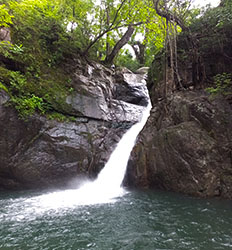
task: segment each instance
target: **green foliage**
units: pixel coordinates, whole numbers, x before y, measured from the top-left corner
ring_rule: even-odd
[[[78,42],[74,41],[71,33],[67,29],[67,24],[71,18],[70,10],[64,8],[69,1],[57,0],[42,0],[38,1],[30,0],[18,0],[6,1],[5,9],[14,15],[13,24],[11,27],[12,42],[0,41],[0,56],[2,56],[8,65],[0,64],[0,80],[4,86],[8,89],[12,100],[11,102],[18,111],[21,117],[25,117],[31,115],[35,112],[39,112],[43,114],[53,109],[58,109],[66,113],[69,108],[65,102],[66,97],[72,90],[70,84],[70,79],[69,74],[63,70],[63,64],[66,60],[66,57],[71,58],[78,54]],[[88,1],[71,1],[76,6],[75,19],[84,11],[77,8],[78,3],[85,3]],[[8,66],[14,70],[7,70]]]
[[[43,114],[53,109],[60,110],[67,113],[69,112],[69,106],[65,103],[66,97],[74,90],[70,86],[70,79],[68,75],[67,75],[58,68],[53,70],[51,69],[45,74],[44,70],[39,77],[34,75],[28,71],[24,74],[18,71],[11,71],[4,68],[0,66],[0,80],[7,89],[12,99],[12,105],[14,105],[19,112],[21,117],[26,117],[27,115],[31,115],[35,112],[39,112]]]
[[[12,24],[12,20],[13,16],[9,14],[8,10],[5,4],[0,4],[0,28],[3,27],[9,27],[10,24]]]
[[[217,94],[227,95],[232,94],[232,74],[224,73],[223,74],[219,74],[214,77],[214,87],[210,87],[206,89],[206,91],[213,95],[219,95]]]
[[[222,43],[227,41],[226,35],[227,37],[227,31],[231,36],[232,20],[232,6],[231,1],[226,1],[226,4],[223,6],[215,8],[211,8],[209,5],[201,14],[201,17],[197,18],[195,18],[191,25],[191,31],[195,33],[199,36],[201,35],[200,45],[205,47],[208,46],[210,47],[218,44],[219,43],[224,44]]]
[[[54,113],[51,113],[47,115],[48,119],[52,120],[56,120],[60,122],[62,122],[67,121],[67,117],[66,116],[62,114],[57,112],[52,112]]]
[[[226,89],[223,78],[226,75],[222,72],[228,73],[232,72],[232,51],[231,47],[232,39],[232,2],[225,0],[223,6],[222,2],[219,7],[213,8],[207,6],[198,17],[193,18],[191,23],[187,29],[178,36],[177,44],[178,48],[178,60],[179,70],[182,75],[183,69],[189,71],[188,75],[185,79],[187,85],[191,82],[195,84],[201,83],[201,85],[213,80],[215,85],[207,90],[212,94],[225,93],[224,88]],[[192,65],[191,70],[187,69],[186,65]],[[219,76],[213,79],[217,74]]]
[[[52,45],[58,38],[62,28],[59,22],[59,15],[56,6],[53,7],[51,1],[37,1],[25,0],[17,2],[15,1],[10,2],[10,8],[14,15],[14,25],[12,31],[12,39],[14,44],[22,44],[25,48],[25,54],[21,56],[16,57],[17,60],[19,60],[28,65],[32,64],[36,64],[37,60],[37,66],[42,63],[47,64],[55,57],[57,57],[57,51],[54,56],[51,53]],[[33,50],[37,50],[36,52]]]
[[[14,45],[8,47],[4,46],[7,50],[7,54],[13,54],[15,60],[21,62],[27,66],[32,66],[38,70],[43,64],[49,67],[55,67],[65,61],[67,57],[71,58],[77,54],[83,44],[81,43],[87,39],[85,39],[82,31],[82,21],[85,25],[85,19],[87,15],[86,9],[88,5],[86,0],[70,1],[66,0],[42,0],[38,1],[30,0],[20,0],[18,1],[10,0],[7,5],[10,12],[14,15],[13,24],[11,28],[11,32],[12,42]],[[71,22],[78,23],[76,29],[71,31],[67,31],[67,25]]]
[[[148,88],[155,87],[153,88],[158,88],[162,82],[162,81],[164,77],[164,68],[162,63],[164,60],[165,56],[165,52],[164,51],[160,51],[155,57],[155,58],[152,63],[149,69],[148,74],[148,78],[147,82]]]
[[[0,91],[1,89],[8,93],[9,92],[6,86],[0,82]]]
[[[10,25],[12,42],[0,41],[0,54],[4,59],[8,59],[8,65],[0,64],[0,82],[7,88],[14,99],[13,103],[19,112],[27,114],[37,111],[42,113],[48,110],[60,110],[65,113],[68,109],[65,99],[74,90],[68,81],[70,72],[64,72],[63,67],[70,59],[77,58],[81,52],[85,50],[94,39],[99,38],[91,48],[88,54],[97,59],[103,59],[107,56],[106,49],[110,47],[110,52],[122,36],[129,25],[139,23],[136,27],[132,39],[135,43],[138,37],[145,47],[145,65],[149,67],[155,55],[159,55],[163,48],[166,37],[166,24],[165,19],[158,16],[154,8],[153,1],[147,0],[102,0],[97,3],[91,0],[8,0],[4,0],[4,4],[0,4],[0,27]],[[165,3],[171,12],[181,18],[185,25],[191,27],[191,32],[196,33],[197,41],[201,51],[206,51],[213,47],[217,50],[216,44],[227,45],[232,43],[228,39],[228,33],[231,37],[232,17],[232,1],[226,0],[224,8],[212,9],[207,9],[204,15],[197,19],[200,10],[190,11],[185,0],[180,1],[160,1],[160,4]],[[141,66],[131,55],[128,51],[123,50],[118,56],[116,62],[117,66],[124,66],[134,71]],[[215,86],[214,91],[221,91],[225,83]],[[213,31],[213,37],[208,43],[210,31]],[[156,68],[160,76],[161,69]],[[5,68],[15,69],[9,71]],[[188,56],[188,52],[182,55]],[[153,76],[158,80],[159,76]]]
[[[52,112],[52,113],[47,114],[48,119],[60,121],[58,122],[68,122],[72,121],[75,122],[76,120],[76,118],[72,116],[68,116],[61,113],[56,112]]]
[[[44,102],[43,98],[39,97],[34,94],[30,94],[27,89],[28,81],[28,79],[23,74],[19,72],[9,71],[9,78],[8,91],[11,96],[11,101],[10,99],[11,104],[13,104],[17,111],[18,111],[21,118],[26,118],[31,115],[35,113],[36,111],[42,113],[40,114],[44,114],[48,108],[48,104]]]
[[[0,41],[0,55],[1,53],[4,57],[14,60],[20,56],[22,56],[24,52],[24,47],[23,49],[22,44],[18,45],[17,44],[13,44],[7,41]]]
[[[121,38],[124,33],[123,26],[126,30],[129,24],[144,23],[140,27],[136,28],[136,34],[143,34],[145,30],[149,30],[146,41],[158,50],[163,46],[164,37],[162,32],[163,28],[161,20],[157,15],[150,0],[132,0],[128,1],[122,0],[117,1],[113,0],[103,0],[99,3],[89,0],[42,0],[38,1],[30,0],[9,0],[4,6],[4,10],[8,13],[12,13],[13,19],[13,23],[11,32],[13,45],[7,47],[6,44],[2,44],[2,50],[6,49],[5,54],[9,57],[23,63],[29,67],[31,65],[38,70],[41,64],[45,64],[49,67],[56,67],[60,64],[68,57],[74,57],[80,51],[84,51],[93,40],[99,37],[94,45],[90,49],[88,54],[95,59],[104,59],[106,56],[106,49],[108,45],[111,51],[117,41]],[[99,36],[101,33],[106,35]]]
[[[13,103],[16,109],[19,113],[20,117],[24,119],[28,118],[28,116],[30,116],[36,112],[34,111],[38,111],[43,114],[46,112],[47,108],[47,106],[43,99],[33,94],[29,96],[24,96],[12,97],[11,99],[11,103]]]
[[[133,72],[135,72],[140,66],[138,62],[138,61],[135,60],[132,56],[128,50],[127,50],[124,52],[119,54],[116,61],[116,65],[119,66],[125,67],[132,71]]]
[[[0,82],[1,80],[4,84],[8,84],[9,83],[10,75],[10,71],[5,68],[0,66]]]
[[[25,87],[27,83],[27,80],[24,75],[19,72],[17,72],[11,71],[10,74],[10,85],[9,90],[10,88],[11,92],[19,94],[23,94],[25,90]]]

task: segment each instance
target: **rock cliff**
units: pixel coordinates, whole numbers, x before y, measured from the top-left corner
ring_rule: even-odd
[[[148,95],[144,78],[142,74],[134,74],[127,70],[123,70],[116,72],[110,70],[97,63],[85,64],[78,60],[75,64],[75,69],[72,77],[72,90],[70,94],[65,97],[65,102],[62,106],[62,113],[76,117],[71,121],[61,122],[54,120],[50,120],[44,116],[34,115],[26,120],[19,119],[17,112],[8,103],[10,98],[4,90],[0,88],[0,189],[11,189],[62,186],[69,185],[72,180],[78,184],[78,178],[87,177],[94,177],[102,168],[122,135],[129,127],[140,119],[142,111],[147,104],[148,100]]]
[[[178,91],[169,97],[167,101],[161,100],[154,104],[149,120],[140,135],[137,143],[133,151],[129,162],[127,174],[125,181],[129,186],[144,187],[148,188],[153,187],[205,197],[220,196],[226,198],[232,198],[232,108],[230,103],[223,98],[212,98],[203,91]]]

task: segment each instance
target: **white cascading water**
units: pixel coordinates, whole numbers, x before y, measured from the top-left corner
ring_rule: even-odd
[[[129,161],[130,154],[136,141],[137,136],[144,126],[150,114],[151,105],[150,103],[144,110],[143,115],[141,121],[132,126],[123,136],[117,145],[116,148],[111,155],[108,161],[103,169],[99,174],[97,178],[94,182],[87,183],[79,189],[78,188],[78,192],[82,193],[85,197],[83,197],[85,202],[89,204],[96,203],[101,203],[113,201],[111,200],[124,194],[125,192],[121,185],[124,178],[127,167],[128,159]]]
[[[109,193],[115,194],[120,193],[121,189],[121,185],[127,168],[127,164],[132,150],[135,144],[138,135],[144,126],[148,118],[150,113],[151,106],[150,103],[144,111],[141,121],[132,126],[123,136],[119,142],[116,148],[111,155],[110,158],[94,183],[100,186],[105,190],[110,189]]]
[[[51,209],[55,209],[56,210],[62,208],[72,207],[80,205],[88,205],[104,203],[115,202],[115,198],[119,197],[125,194],[125,190],[121,186],[126,170],[129,157],[135,143],[137,136],[144,126],[150,114],[151,105],[150,103],[144,110],[143,115],[141,121],[132,126],[123,136],[119,142],[116,148],[111,155],[103,170],[100,173],[95,181],[91,182],[87,182],[78,189],[61,191],[55,192],[34,197],[24,200],[25,204],[25,208],[24,213],[37,214],[43,213]]]

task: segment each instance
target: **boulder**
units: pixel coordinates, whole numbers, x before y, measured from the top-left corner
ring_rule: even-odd
[[[125,71],[116,72],[117,83],[114,85],[113,98],[127,102],[132,104],[139,105],[146,107],[147,106],[149,101],[147,97],[148,93],[146,85],[146,72],[145,74],[143,70],[139,73],[133,74],[132,72],[123,70]]]
[[[232,198],[232,125],[232,110],[231,105],[222,97],[212,98],[203,91],[180,91],[175,93],[165,101],[162,100],[155,105],[151,111],[151,115],[145,127],[141,133],[131,156],[125,181],[129,186],[138,187],[150,188],[154,187],[197,196],[208,197],[220,196],[226,198]]]
[[[0,29],[0,41],[12,42],[11,41],[10,29],[5,27],[1,28]]]
[[[149,95],[147,90],[145,78],[143,73],[139,74],[135,74],[128,70],[123,69],[119,70],[115,73],[111,70],[104,67],[100,64],[96,63],[92,63],[92,65],[83,65],[79,62],[80,67],[76,70],[71,83],[75,91],[66,98],[66,103],[71,106],[71,113],[75,115],[95,118],[100,120],[111,121],[115,120],[123,122],[136,122],[141,119],[141,112],[144,107],[148,105]]]
[[[4,90],[0,90],[0,189],[44,188],[49,187],[66,187],[75,182],[76,186],[84,178],[94,178],[104,166],[121,137],[134,123],[140,120],[144,108],[144,104],[149,99],[148,94],[143,76],[135,75],[131,72],[122,73],[123,81],[123,87],[117,76],[114,72],[97,63],[87,64],[77,60],[74,72],[71,76],[72,80],[71,85],[73,90],[69,95],[65,97],[65,104],[61,112],[68,116],[72,115],[76,118],[71,121],[60,122],[55,120],[51,120],[36,113],[25,121],[19,118],[15,109],[7,104],[10,98]],[[123,93],[124,85],[135,91],[130,98],[144,101],[131,102],[121,98],[119,93]],[[137,90],[139,85],[141,89],[141,94]]]

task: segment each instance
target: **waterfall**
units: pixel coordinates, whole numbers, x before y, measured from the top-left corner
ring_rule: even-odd
[[[96,180],[94,185],[99,185],[105,190],[110,190],[110,192],[115,193],[121,190],[121,186],[126,170],[128,161],[132,150],[136,141],[138,135],[144,126],[150,114],[151,104],[149,104],[145,109],[141,121],[132,126],[123,136],[119,142],[116,148],[111,155],[110,158]]]
[[[144,110],[143,115],[141,121],[132,126],[123,136],[121,140],[120,140],[105,166],[98,176],[95,181],[89,181],[84,184],[78,189],[61,191],[42,195],[37,197],[34,197],[26,201],[35,208],[42,213],[47,210],[52,209],[62,208],[75,206],[114,202],[116,198],[121,196],[125,194],[125,190],[121,186],[127,167],[127,163],[136,140],[137,136],[144,126],[150,114],[151,104],[149,104]]]
[[[125,175],[130,154],[136,141],[138,135],[144,126],[150,114],[151,104],[149,104],[144,110],[143,115],[141,121],[132,126],[123,136],[119,142],[116,147],[102,171],[99,174],[96,180],[85,184],[76,191],[76,197],[81,204],[95,204],[100,203],[113,202],[115,198],[124,195],[125,191],[121,185]]]

